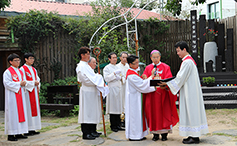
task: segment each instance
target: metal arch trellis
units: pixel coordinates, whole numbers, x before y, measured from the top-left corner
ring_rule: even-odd
[[[94,43],[98,45],[99,45],[104,37],[110,32],[119,27],[123,25],[127,26],[126,27],[127,44],[128,49],[129,47],[129,33],[133,32],[133,33],[137,34],[135,36],[136,38],[134,39],[138,40],[137,25],[137,18],[142,11],[143,11],[146,6],[158,0],[154,0],[147,3],[143,6],[137,15],[130,20],[128,22],[126,15],[130,12],[133,7],[139,0],[136,0],[133,4],[125,13],[118,16],[112,18],[103,23],[94,33],[91,38],[89,43],[89,47],[92,48],[94,47],[92,46],[91,45],[91,44],[95,36],[104,25],[105,27],[105,25],[113,20],[117,20],[115,19],[122,17],[125,19],[125,22],[120,24],[113,27],[109,30],[103,34],[103,35],[98,42]],[[128,24],[132,22],[134,20],[135,22],[135,30],[133,30],[129,31],[128,28]]]

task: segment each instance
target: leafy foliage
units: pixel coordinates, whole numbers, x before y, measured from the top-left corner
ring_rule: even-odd
[[[203,77],[203,79],[202,77],[203,83],[207,83],[207,84],[211,83],[215,83],[215,77],[209,77],[211,76],[207,77]]]
[[[11,2],[11,0],[1,0],[0,3],[0,11],[5,9],[7,6],[8,8]]]
[[[167,0],[167,5],[166,3],[165,8],[173,14],[173,16],[174,16],[178,15],[179,17],[181,10],[182,4],[182,0]],[[197,4],[202,4],[207,0],[194,0],[196,1],[192,2],[192,4],[199,5]]]
[[[54,35],[55,38],[55,33],[59,27],[63,24],[63,22],[59,15],[56,13],[51,12],[47,13],[47,11],[43,10],[40,11],[36,10],[30,10],[28,13],[19,15],[12,17],[9,18],[7,24],[8,29],[13,29],[14,34],[19,40],[20,46],[21,44],[22,49],[21,49],[23,53],[28,52],[34,52],[35,46],[42,38],[49,35],[50,33]]]
[[[142,22],[138,22],[138,28],[146,32],[143,37],[143,40],[140,40],[143,42],[140,49],[142,51],[146,53],[144,54],[149,54],[152,50],[156,49],[160,51],[162,54],[162,58],[161,58],[163,62],[167,62],[168,59],[170,55],[170,52],[165,52],[164,47],[164,43],[166,42],[159,42],[158,37],[163,34],[169,29],[169,25],[166,25],[166,23],[157,19],[158,18],[153,19],[149,18],[151,19],[145,20]],[[150,28],[148,27],[149,25],[150,27]]]

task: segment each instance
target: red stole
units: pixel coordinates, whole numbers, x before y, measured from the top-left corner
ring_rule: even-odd
[[[23,101],[22,97],[21,86],[18,93],[15,93],[17,106],[18,114],[19,123],[24,122],[25,122],[25,117],[24,112]],[[16,82],[20,82],[19,78],[16,72],[13,67],[9,67],[8,70],[10,71],[12,78],[13,81]],[[21,75],[22,81],[23,79],[23,73],[22,71],[18,69]]]
[[[129,68],[126,74],[126,80],[128,76],[131,75],[135,75],[139,76],[138,73],[130,69]]]
[[[31,108],[32,117],[37,116],[37,107],[35,93],[35,89],[33,89],[32,92],[28,91],[29,92],[29,96]],[[23,65],[24,71],[25,69],[26,80],[29,81],[33,81],[33,79],[31,73],[29,69],[26,65]],[[35,77],[35,79],[37,79],[36,72],[35,68],[32,67]],[[38,94],[38,91],[37,92]]]
[[[191,56],[187,56],[183,61],[188,60],[186,59],[191,59],[193,61],[195,65],[197,65],[193,58]]]

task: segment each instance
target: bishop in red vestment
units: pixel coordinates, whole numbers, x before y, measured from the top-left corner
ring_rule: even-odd
[[[143,106],[144,114],[147,120],[148,126],[150,130],[154,135],[153,140],[155,141],[159,139],[159,134],[161,134],[162,138],[161,140],[163,141],[167,140],[167,135],[172,132],[172,127],[176,125],[179,120],[175,103],[176,99],[177,101],[177,96],[172,94],[168,88],[167,87],[157,87],[156,91],[151,93],[143,94]],[[151,76],[151,72],[154,68],[156,69],[155,74],[155,78],[164,79],[172,77],[172,74],[170,68],[167,64],[163,63],[160,61],[161,55],[159,51],[154,49],[151,53],[151,59],[153,63],[147,66],[144,71],[142,75],[143,79],[145,79]]]

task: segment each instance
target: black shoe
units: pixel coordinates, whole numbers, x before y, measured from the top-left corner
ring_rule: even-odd
[[[159,134],[152,134],[154,135],[152,139],[154,141],[160,140],[159,139]]]
[[[17,134],[19,135],[15,135],[16,138],[21,139],[27,139],[28,137],[21,134]]]
[[[189,136],[188,138],[184,139],[183,140],[183,141],[187,141],[191,138],[193,138]]]
[[[118,132],[118,129],[114,128],[110,129],[114,132]]]
[[[102,133],[95,131],[95,133],[96,133],[100,136]]]
[[[95,132],[93,132],[90,134],[94,137],[99,137],[100,135]]]
[[[121,126],[117,126],[116,130],[117,128],[118,130],[119,131],[125,131],[125,129],[120,127]]]
[[[199,138],[194,138],[193,137],[189,138],[189,139],[184,141],[183,139],[183,144],[199,144],[200,141]]]
[[[24,134],[24,136],[30,136],[40,134],[40,132],[33,131],[29,131],[29,132]]]
[[[83,133],[83,139],[89,140],[93,140],[97,137],[95,137],[90,134],[88,134],[84,135]]]
[[[165,134],[161,134],[162,138],[161,140],[164,141],[168,140],[167,139],[167,137],[168,133],[163,133]]]
[[[148,138],[144,137],[141,139],[129,139],[129,141],[141,141],[146,139]]]
[[[40,134],[40,132],[33,131],[29,131],[31,134],[32,132],[34,136],[35,135]]]
[[[15,137],[13,136],[15,135],[8,135],[8,141],[17,141],[19,140]]]

